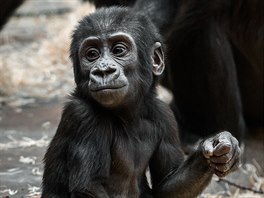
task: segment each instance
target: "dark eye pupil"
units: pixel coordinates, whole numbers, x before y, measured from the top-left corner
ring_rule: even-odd
[[[97,51],[95,50],[89,50],[87,53],[88,60],[89,59],[96,59],[99,55]]]
[[[94,57],[98,54],[94,51],[90,52],[89,53],[89,57]]]
[[[120,47],[116,47],[114,50],[115,55],[116,54],[119,54],[123,52],[124,50],[124,49]]]
[[[114,55],[121,56],[126,54],[126,48],[123,46],[118,46],[114,47],[114,48],[112,52]]]

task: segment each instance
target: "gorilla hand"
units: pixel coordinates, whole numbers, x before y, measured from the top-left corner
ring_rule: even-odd
[[[223,177],[230,173],[238,168],[240,161],[240,155],[241,151],[237,139],[228,132],[226,131],[225,131],[218,134],[213,137],[207,139],[201,144],[204,156],[207,160],[214,173],[219,177]]]

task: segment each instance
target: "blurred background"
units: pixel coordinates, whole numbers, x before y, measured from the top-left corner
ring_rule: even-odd
[[[40,197],[41,189],[41,182],[43,170],[42,161],[46,148],[55,132],[59,121],[63,105],[74,86],[72,67],[69,57],[69,49],[71,32],[78,21],[85,15],[94,12],[95,8],[92,3],[75,0],[28,0],[18,8],[0,33],[0,197]],[[264,140],[262,135],[247,140],[247,148],[244,158],[244,162],[239,171],[229,176],[224,181],[215,177],[201,197],[236,197],[245,198],[264,197],[264,195],[253,191],[264,191]]]
[[[67,96],[73,88],[74,84],[72,68],[69,57],[69,49],[71,33],[78,21],[84,16],[95,10],[94,6],[88,3],[84,4],[80,1],[76,0],[27,0],[15,12],[0,32],[0,197],[39,197],[41,191],[42,167],[42,159],[48,144],[55,132],[59,121],[63,104],[66,100]]]

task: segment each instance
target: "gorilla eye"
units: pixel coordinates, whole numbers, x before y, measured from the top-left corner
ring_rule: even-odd
[[[99,58],[100,54],[100,52],[95,48],[91,48],[87,50],[86,55],[86,56],[89,61],[93,61]]]
[[[126,55],[128,51],[127,47],[123,44],[119,44],[115,45],[112,49],[112,53],[116,56],[122,56]]]

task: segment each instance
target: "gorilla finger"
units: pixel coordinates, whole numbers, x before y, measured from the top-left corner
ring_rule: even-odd
[[[214,148],[213,155],[216,156],[221,156],[228,153],[232,150],[232,144],[231,146],[230,142],[224,142],[226,143],[220,142],[222,143],[218,143],[216,147]]]
[[[224,177],[230,173],[229,171],[227,172],[221,172],[215,169],[214,168],[214,173],[219,177],[221,178]]]
[[[229,171],[231,169],[231,165],[229,164],[220,164],[210,163],[210,167],[213,168],[213,169],[223,173]]]
[[[233,166],[237,163],[238,160],[239,162],[239,158],[237,156],[233,155],[230,160],[226,163],[213,163],[210,157],[211,164],[210,162],[210,165],[211,167],[221,172],[225,172],[230,171]]]
[[[209,157],[213,156],[213,150],[214,150],[213,146],[213,142],[212,138],[210,138],[206,140],[202,143],[202,148],[203,154],[205,158],[209,158]]]
[[[233,136],[232,135],[231,133],[227,131],[222,131],[224,132],[220,132],[218,135],[218,138],[220,141],[226,139],[228,139]]]
[[[236,159],[233,165],[230,169],[230,172],[232,172],[238,169],[240,165],[240,160],[238,159]]]
[[[232,145],[239,145],[239,143],[237,139],[229,132],[227,131],[223,131],[225,132],[221,132],[218,137],[219,144],[220,143],[228,143]]]
[[[240,165],[240,161],[238,160],[236,160],[232,167],[227,171],[226,172],[222,172],[216,169],[213,169],[213,166],[212,168],[215,174],[219,177],[224,177],[232,172],[233,172],[238,169]]]
[[[232,153],[227,153],[227,154],[220,156],[214,156],[210,157],[210,161],[213,163],[220,164],[228,163],[232,158],[233,157]]]

